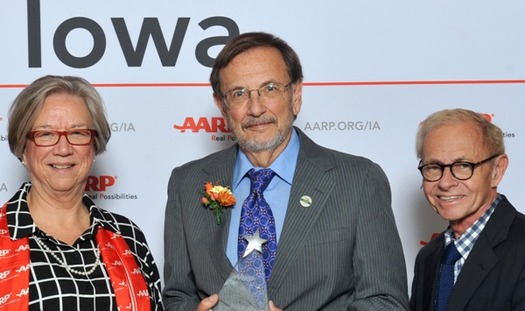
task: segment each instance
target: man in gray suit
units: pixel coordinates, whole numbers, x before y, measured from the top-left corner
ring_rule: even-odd
[[[497,188],[505,173],[509,161],[505,151],[503,135],[501,129],[487,120],[483,115],[464,109],[450,109],[433,113],[421,123],[417,136],[417,155],[421,159],[419,169],[423,178],[423,190],[433,210],[449,223],[449,227],[420,251],[416,259],[410,307],[414,311],[432,311],[437,310],[462,311],[496,310],[525,310],[525,216],[517,211],[503,194],[498,193]],[[446,261],[444,254],[456,253],[454,260]],[[450,270],[450,284],[445,283]]]
[[[272,270],[266,270],[268,295],[271,310],[388,310],[406,310],[408,306],[407,278],[404,257],[391,206],[391,195],[388,181],[381,167],[365,158],[346,154],[318,146],[293,124],[302,104],[302,68],[296,53],[282,40],[266,33],[246,33],[231,40],[218,55],[210,77],[215,102],[237,140],[234,146],[174,169],[169,182],[165,224],[165,287],[162,295],[167,310],[206,310],[215,305],[220,298],[216,294],[224,285],[239,257],[237,252],[244,199],[250,194],[250,179],[246,173],[252,169],[272,168],[275,175],[264,192],[264,197],[273,212],[277,242],[276,256]],[[223,187],[230,187],[238,202],[232,207],[225,207],[219,219],[202,204],[200,191],[205,182],[218,182]],[[263,249],[263,258],[270,256],[267,249]]]

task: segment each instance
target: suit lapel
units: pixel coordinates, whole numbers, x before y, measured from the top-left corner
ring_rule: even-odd
[[[448,310],[463,310],[474,294],[477,289],[492,269],[499,261],[499,259],[492,249],[506,239],[508,231],[515,216],[516,211],[504,197],[499,203],[486,226],[478,238],[461,271],[453,290],[449,301]]]
[[[499,260],[493,251],[485,236],[481,235],[477,240],[473,249],[469,255],[454,286],[447,308],[449,310],[463,310],[476,290]]]
[[[287,211],[281,235],[279,239],[276,261],[268,289],[270,297],[274,293],[278,291],[283,282],[287,277],[286,273],[294,263],[301,250],[308,241],[303,237],[308,236],[308,234],[326,205],[326,202],[334,188],[335,182],[331,176],[326,172],[334,167],[332,161],[321,153],[321,148],[314,143],[307,137],[299,131],[301,145],[296,169],[294,175]],[[303,207],[300,203],[301,197],[306,195],[312,199],[312,204],[307,207]]]
[[[221,224],[217,225],[214,217],[209,217],[209,223],[206,227],[206,234],[210,237],[213,242],[209,244],[209,255],[218,272],[225,281],[234,269],[226,254],[226,247],[231,217],[231,208],[225,208],[223,211]],[[222,186],[232,186],[233,170],[237,149],[236,144],[230,148],[226,149],[221,153],[209,161],[203,168],[204,174],[208,177],[202,183],[209,181],[214,183],[219,182]]]
[[[442,232],[439,237],[436,238],[436,240],[431,242],[435,250],[430,251],[433,255],[426,258],[423,266],[428,268],[424,270],[423,280],[425,280],[425,284],[430,284],[433,286],[427,286],[428,290],[423,290],[423,306],[433,311],[436,297],[436,290],[438,286],[439,272],[440,270],[441,260],[444,250],[444,235]]]

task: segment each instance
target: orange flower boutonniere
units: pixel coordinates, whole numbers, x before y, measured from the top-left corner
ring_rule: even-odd
[[[221,186],[217,184],[213,185],[210,181],[204,184],[205,192],[201,200],[205,207],[209,207],[212,211],[216,219],[217,224],[220,225],[221,221],[222,212],[223,208],[230,207],[236,203],[236,199],[233,194],[229,187]]]

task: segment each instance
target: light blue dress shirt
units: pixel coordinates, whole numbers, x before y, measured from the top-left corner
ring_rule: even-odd
[[[278,242],[281,233],[287,209],[292,183],[300,147],[299,138],[295,130],[292,130],[292,136],[288,144],[284,150],[270,166],[270,167],[276,174],[265,191],[264,196],[272,210],[275,219],[277,238]],[[250,179],[246,174],[251,168],[262,169],[252,165],[244,152],[239,149],[238,155],[235,163],[233,176],[232,191],[237,201],[232,210],[232,214],[226,252],[231,263],[235,266],[238,259],[237,244],[238,246],[238,231],[242,207],[244,200],[248,197],[250,190]]]

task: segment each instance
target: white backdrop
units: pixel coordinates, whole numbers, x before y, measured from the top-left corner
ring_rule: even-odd
[[[295,124],[320,144],[346,152],[369,157],[383,167],[391,182],[394,210],[405,253],[410,285],[414,260],[421,243],[447,226],[430,210],[423,196],[414,148],[415,133],[419,122],[432,112],[446,108],[461,107],[484,113],[504,130],[510,165],[500,189],[520,211],[525,211],[525,195],[519,185],[525,172],[523,139],[525,125],[521,118],[525,96],[525,1],[499,2],[483,1],[299,1],[252,3],[238,0],[224,1],[178,1],[98,0],[78,2],[64,1],[12,0],[1,2],[0,20],[0,202],[8,200],[27,177],[22,166],[9,150],[7,142],[7,113],[10,103],[26,84],[45,74],[80,75],[96,85],[105,100],[113,133],[107,152],[98,158],[88,188],[101,207],[129,216],[144,229],[162,274],[163,261],[162,234],[167,182],[172,168],[231,144],[231,134],[222,132],[222,120],[213,103],[208,82],[211,62],[221,48],[225,37],[248,31],[267,31],[282,37],[298,52],[304,66],[305,82],[302,111]]]

